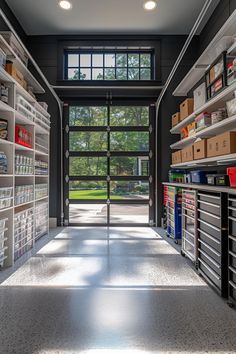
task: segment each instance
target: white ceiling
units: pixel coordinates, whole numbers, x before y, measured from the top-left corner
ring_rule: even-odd
[[[206,0],[158,0],[158,6],[154,11],[150,12],[143,10],[143,4],[144,0],[71,0],[73,5],[73,9],[69,11],[62,10],[58,5],[58,0],[6,0],[6,1],[16,16],[28,35],[71,34],[174,34],[187,34],[193,25],[202,7]],[[213,1],[215,8],[219,1]]]

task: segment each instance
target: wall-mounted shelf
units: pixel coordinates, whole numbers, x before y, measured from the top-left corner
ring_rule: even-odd
[[[181,82],[177,87],[173,93],[174,96],[187,96],[188,93],[194,86],[204,76],[205,72],[214,60],[224,49],[224,43],[227,42],[229,47],[234,41],[234,36],[236,32],[236,9],[225,23],[199,58]]]
[[[45,93],[45,91],[29,70],[24,64],[11,47],[3,37],[4,36],[0,35],[0,46],[5,52],[10,59],[14,64],[17,69],[23,74],[25,79],[28,83],[33,89],[34,93],[39,93],[37,94]]]
[[[183,168],[185,169],[199,167],[204,167],[217,165],[221,166],[225,166],[230,164],[235,163],[236,159],[236,154],[229,154],[231,155],[226,155],[214,157],[206,158],[207,159],[195,160],[191,161],[173,165],[171,165],[171,168]]]
[[[171,149],[181,149],[188,145],[189,145],[194,142],[197,138],[205,138],[220,134],[227,131],[235,131],[236,129],[236,115],[233,116],[225,119],[213,125],[209,126],[209,127],[198,132],[194,135],[181,140],[171,145]]]
[[[225,103],[233,98],[234,98],[234,92],[236,89],[236,81],[235,83],[229,86],[222,91],[217,95],[207,102],[200,108],[193,113],[182,121],[177,125],[169,131],[173,134],[179,134],[181,129],[189,124],[194,121],[195,117],[199,114],[205,111],[210,112],[212,112],[220,108],[225,105]]]

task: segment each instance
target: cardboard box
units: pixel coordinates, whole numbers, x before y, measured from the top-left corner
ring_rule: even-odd
[[[181,153],[182,157],[182,162],[186,162],[193,161],[194,157],[193,145],[190,146],[185,148],[184,148]]]
[[[236,153],[236,132],[227,132],[214,137],[207,140],[207,157],[212,157],[226,155]]]
[[[180,106],[180,119],[181,121],[187,117],[191,114],[193,113],[194,101],[192,98],[189,98],[185,100]]]
[[[177,125],[180,121],[180,112],[178,112],[173,115],[172,116],[172,128]]]
[[[172,164],[177,164],[182,162],[182,157],[181,150],[178,151],[173,153],[172,154]]]
[[[196,160],[203,159],[207,157],[207,140],[205,139],[202,140],[194,143],[194,160]]]
[[[19,84],[23,86],[24,81],[24,77],[22,73],[17,69],[16,68],[12,63],[7,63],[5,67],[5,69]]]

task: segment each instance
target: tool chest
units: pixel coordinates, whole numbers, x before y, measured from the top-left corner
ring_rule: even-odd
[[[229,195],[228,202],[228,219],[229,223],[228,250],[228,267],[229,273],[228,271],[229,281],[228,287],[229,295],[229,300],[232,304],[236,305],[236,195]]]
[[[195,264],[197,260],[197,250],[198,246],[197,241],[197,191],[191,190],[183,190],[182,193],[182,248],[181,253],[191,259]]]
[[[227,285],[228,271],[227,273],[228,256],[227,258],[228,238],[227,204],[227,196],[225,193],[209,192],[200,191],[202,192],[198,192],[198,268],[199,272],[206,280],[209,283],[214,287],[221,296],[226,297],[228,292]]]
[[[172,238],[178,243],[181,238],[182,220],[182,189],[178,187],[176,187],[168,186],[167,193],[167,236]]]

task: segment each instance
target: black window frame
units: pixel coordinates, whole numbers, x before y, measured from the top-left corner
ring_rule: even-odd
[[[131,49],[119,49],[111,50],[113,49],[108,50],[94,49],[89,50],[87,49],[78,49],[74,50],[70,49],[64,50],[64,80],[71,82],[76,81],[82,82],[83,81],[105,81],[110,82],[114,80],[110,79],[106,80],[104,76],[105,76],[105,69],[114,69],[115,73],[115,81],[127,82],[127,81],[131,82],[136,81],[151,81],[155,80],[155,53],[153,49],[141,49],[137,50]],[[68,64],[68,57],[72,54],[79,55],[83,54],[91,56],[91,65],[87,67],[80,66],[80,59],[78,67],[70,67]],[[68,69],[77,69],[81,70],[85,69],[90,70],[90,75],[91,79],[81,80],[80,78],[77,80],[72,80],[68,78]],[[129,66],[128,61],[128,54],[137,54],[139,57],[139,66],[135,67]],[[101,54],[103,57],[103,66],[97,67],[93,66],[93,62],[92,57],[95,54]],[[117,66],[117,61],[116,54],[123,54],[127,55],[127,65],[123,67],[124,66]],[[140,57],[144,54],[150,54],[150,66],[146,67],[141,67]],[[114,67],[109,67],[105,65],[105,55],[115,55],[115,63]],[[93,79],[93,69],[102,69],[103,73],[103,79],[99,80],[100,79]],[[138,74],[139,78],[133,80],[129,79],[129,69],[137,69],[139,73]],[[150,70],[150,79],[145,80],[141,79],[141,69],[146,69]],[[126,70],[126,79],[117,79],[117,70],[120,69]]]
[[[155,86],[162,86],[161,61],[161,38],[158,36],[152,36],[148,38],[144,36],[103,36],[98,35],[96,36],[72,36],[69,38],[58,38],[57,49],[58,53],[57,58],[58,65],[57,66],[57,86],[76,86],[87,87],[91,86],[96,87],[102,86],[107,87],[111,86],[118,87],[123,85],[130,86],[138,86],[142,87]],[[153,69],[153,80],[69,80],[65,79],[64,71],[65,69],[65,58],[64,53],[67,51],[79,51],[83,50],[87,51],[96,50],[115,53],[113,52],[119,49],[121,52],[132,51],[153,51],[153,61],[152,65]]]

